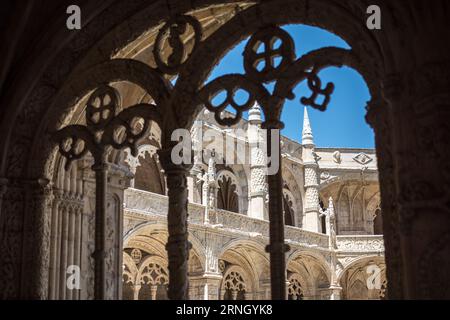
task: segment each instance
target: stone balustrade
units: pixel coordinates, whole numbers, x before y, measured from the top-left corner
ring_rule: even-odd
[[[246,233],[250,236],[255,237],[268,237],[269,233],[269,222],[265,220],[255,219],[242,214],[235,213],[223,210],[215,210],[209,212],[209,223],[217,229],[221,229],[225,231],[234,231]],[[152,193],[135,189],[126,189],[124,197],[124,204],[125,212],[134,213],[144,215],[166,216],[168,208],[168,200],[167,196]],[[382,236],[350,235],[352,236],[337,236],[337,240],[338,250],[342,252],[355,253],[377,253],[384,252],[384,244]],[[286,226],[285,231],[286,242],[292,245],[297,245],[327,249],[329,244],[327,235],[319,233],[310,232],[296,227]],[[189,222],[192,224],[204,224],[205,206],[198,204],[190,203],[188,208],[189,212]]]

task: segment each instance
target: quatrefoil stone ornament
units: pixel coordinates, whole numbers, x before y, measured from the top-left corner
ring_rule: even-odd
[[[71,163],[75,160],[81,159],[87,152],[91,152],[96,162],[101,163],[108,147],[111,146],[116,149],[121,149],[130,148],[132,156],[137,156],[137,147],[140,141],[148,135],[151,121],[162,122],[160,114],[155,105],[147,104],[140,104],[129,107],[119,113],[120,108],[119,103],[120,99],[119,95],[115,89],[108,85],[102,85],[91,94],[86,105],[86,126],[80,125],[70,125],[54,133],[52,138],[54,142],[58,144],[61,155],[66,158],[66,171],[70,168]]]
[[[248,76],[253,80],[261,82],[269,82],[276,79],[281,73],[283,69],[290,65],[295,58],[295,50],[293,40],[288,33],[280,28],[274,27],[268,27],[254,34],[251,38],[244,50],[244,68]]]
[[[115,115],[117,112],[119,100],[116,90],[109,86],[103,85],[96,90],[90,97],[87,103],[86,108],[86,122],[89,128],[93,129],[95,131],[104,129]]]

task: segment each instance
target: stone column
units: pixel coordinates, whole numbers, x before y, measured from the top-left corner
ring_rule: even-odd
[[[383,217],[383,234],[385,250],[386,263],[389,292],[390,297],[394,299],[401,299],[404,297],[403,292],[403,282],[402,275],[403,262],[401,258],[400,240],[398,216],[398,207],[396,204],[397,185],[396,184],[396,173],[394,159],[394,145],[393,134],[394,126],[392,122],[391,108],[386,100],[380,97],[374,97],[367,105],[368,112],[366,118],[368,122],[373,128],[375,132],[375,138],[379,179],[380,183],[381,206]],[[392,83],[392,86],[388,86],[394,95],[395,87]]]
[[[69,223],[68,225],[69,217],[69,209],[67,204],[66,204],[60,214],[62,215],[61,222],[61,242],[59,274],[60,279],[59,280],[60,285],[59,288],[59,299],[66,299],[66,290],[67,286],[66,282],[67,276],[66,272],[67,268],[67,261],[68,241]]]
[[[342,287],[341,287],[338,285],[331,285],[329,289],[330,291],[330,300],[341,300],[342,296]]]
[[[267,146],[268,154],[273,161],[278,161],[279,165],[279,170],[275,173],[268,176],[269,192],[269,219],[270,223],[269,228],[270,240],[270,244],[266,247],[266,251],[270,253],[270,268],[271,294],[273,300],[286,300],[286,260],[285,253],[289,250],[289,246],[285,244],[284,233],[284,220],[283,207],[282,184],[281,163],[280,142],[280,134],[272,136],[274,130],[282,130],[283,124],[278,121],[264,123],[264,128],[267,129]],[[278,154],[272,154],[272,139],[277,139],[278,149]]]
[[[51,217],[52,205],[54,197],[51,182],[46,179],[39,179],[28,183],[30,200],[25,219],[25,232],[27,236],[25,241],[26,251],[26,255],[25,262],[23,266],[24,278],[22,291],[24,297],[31,299],[37,299],[44,300],[48,299],[50,256],[50,245]]]
[[[95,213],[95,250],[93,255],[95,262],[94,291],[95,300],[105,300],[107,288],[106,279],[106,274],[107,270],[106,261],[107,256],[106,247],[107,246],[106,241],[107,215],[106,211],[107,179],[107,165],[104,163],[97,163],[92,168],[95,173],[96,187],[95,194],[96,192]]]
[[[82,207],[80,207],[76,209],[75,216],[75,241],[74,246],[75,244],[74,257],[74,264],[81,268],[81,256],[80,258],[81,251],[82,229],[82,223],[83,211]],[[72,299],[79,300],[80,298],[80,289],[75,289],[77,290],[73,293],[76,295]]]
[[[168,253],[169,267],[169,282],[168,297],[172,300],[188,300],[188,261],[190,246],[188,239],[188,201],[187,178],[189,171],[189,167],[184,165],[176,165],[172,163],[171,156],[172,149],[159,150],[159,156],[167,178],[168,194],[169,199],[168,218],[168,231],[169,235],[166,247]]]
[[[154,300],[152,301],[156,300],[157,294],[157,289],[158,289],[157,285],[151,285],[150,288],[151,296],[151,300]]]
[[[220,300],[221,297],[219,297],[220,284],[223,278],[222,274],[218,272],[211,273],[209,272],[203,275],[203,282],[204,280],[203,287],[203,299],[206,300]]]
[[[134,294],[133,299],[135,300],[139,300],[139,293],[141,289],[141,285],[134,285],[133,288],[133,296]]]
[[[448,120],[450,116],[449,106],[450,96],[450,62],[439,61],[423,63],[408,72],[393,75],[387,79],[385,86],[385,94],[392,111],[394,143],[397,194],[399,234],[402,265],[403,293],[405,299],[450,299],[450,293],[438,284],[450,282],[450,276],[447,270],[443,270],[442,265],[450,264],[450,214],[449,205],[450,167],[448,159],[450,155],[450,129]]]

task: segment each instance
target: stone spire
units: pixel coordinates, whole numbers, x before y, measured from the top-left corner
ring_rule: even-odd
[[[309,118],[309,117],[306,105],[304,108],[303,132],[302,130],[302,144],[305,145],[314,145],[313,136]]]
[[[303,227],[306,230],[314,232],[321,232],[321,225],[319,217],[320,213],[319,194],[319,168],[316,155],[314,151],[315,146],[313,141],[313,137],[308,113],[305,106],[304,116],[304,120],[302,136],[302,158],[304,166],[304,176],[305,200],[304,204]]]

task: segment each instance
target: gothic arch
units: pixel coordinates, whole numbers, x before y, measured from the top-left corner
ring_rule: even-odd
[[[298,168],[291,168],[287,165],[283,165],[283,178],[288,188],[288,189],[292,196],[291,198],[294,199],[295,213],[294,220],[294,226],[298,227],[302,227],[303,219],[304,188],[302,187],[302,183],[303,171]]]
[[[157,242],[159,247],[158,251],[160,256],[166,257],[167,253],[165,247],[165,240],[167,237],[167,226],[163,224],[151,222],[147,222],[139,225],[132,229],[124,235],[123,239],[124,243],[124,248],[130,247],[129,243],[132,238],[140,234],[145,234],[158,233],[164,236],[164,241]],[[192,245],[191,254],[196,256],[199,259],[197,259],[200,263],[202,270],[205,270],[205,266],[206,256],[205,248],[200,239],[196,236],[194,232],[189,232],[189,240]]]
[[[238,265],[229,265],[224,271],[223,276],[220,287],[220,298],[226,300],[246,300],[250,293],[251,294],[255,287],[254,279],[253,279],[244,268]],[[227,292],[228,290],[233,291],[232,293]],[[228,293],[231,296],[227,297]],[[234,292],[235,297],[232,296]],[[233,279],[229,279],[230,276]]]
[[[332,275],[328,262],[319,254],[303,250],[297,250],[289,256],[287,264],[288,276],[296,275],[302,288],[303,298],[308,299],[321,299],[321,290],[326,290],[329,288]]]
[[[237,208],[237,213],[243,213],[244,206],[243,201],[244,196],[240,182],[234,173],[229,170],[224,169],[224,170],[219,171],[217,175],[216,182],[219,184],[224,178],[229,188],[228,192],[234,192],[237,197]],[[218,196],[218,201],[229,202],[232,198],[232,194],[222,194],[226,191],[219,187],[217,198]],[[219,200],[219,196],[221,195],[221,191],[223,199]],[[231,189],[232,186],[235,186],[235,188]],[[232,211],[234,210],[229,210]]]
[[[136,265],[136,264],[129,254],[125,252],[123,252],[123,258],[124,272],[124,276],[127,275],[128,277],[127,281],[131,281],[134,284],[137,280],[137,276],[139,271]],[[129,270],[125,270],[125,265],[128,269]]]
[[[382,257],[372,257],[368,256],[368,257],[359,258],[349,264],[342,270],[338,274],[337,280],[343,289],[343,297],[346,299],[384,299],[386,295],[386,266]]]
[[[288,283],[289,281],[288,290],[288,300],[303,300],[305,287],[304,285],[306,282],[299,273],[291,273],[288,277]]]
[[[364,255],[366,256],[359,257],[355,259],[352,259],[341,268],[339,269],[338,270],[336,274],[337,278],[337,282],[340,282],[344,273],[351,268],[358,265],[364,265],[369,263],[372,262],[376,264],[384,265],[385,263],[383,257],[375,255]]]
[[[330,264],[324,256],[316,252],[306,249],[298,249],[293,251],[288,255],[287,260],[287,267],[294,260],[299,257],[303,256],[312,258],[324,271],[328,278],[328,280],[331,280],[331,272],[332,272]]]
[[[235,265],[243,268],[251,281],[252,286],[248,288],[247,293],[251,294],[251,298],[265,297],[260,286],[261,281],[267,280],[269,271],[269,260],[262,244],[251,240],[239,239],[226,243],[218,254],[219,259],[225,261],[230,265]]]
[[[285,223],[286,225],[297,226],[299,225],[299,213],[298,208],[296,203],[296,199],[293,194],[289,189],[285,188],[283,188],[283,192],[284,204],[286,207],[284,208],[285,216]],[[290,221],[286,220],[289,218],[285,215],[290,215]],[[288,213],[285,212],[288,211]]]

